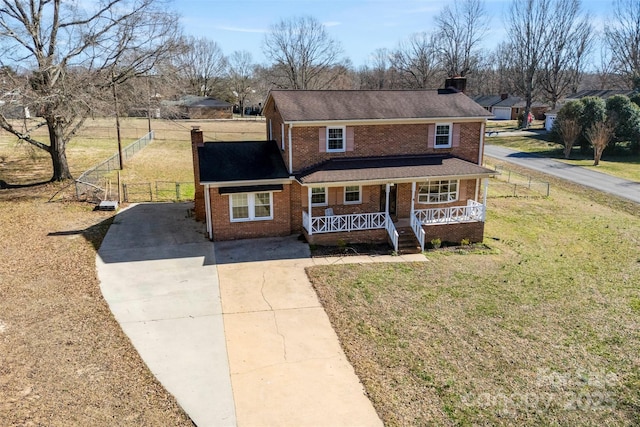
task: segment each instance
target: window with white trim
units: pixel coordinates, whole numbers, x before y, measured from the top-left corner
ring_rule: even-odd
[[[344,186],[344,204],[357,204],[361,203],[361,186]]]
[[[452,124],[435,124],[434,148],[448,148],[452,146]]]
[[[316,187],[311,189],[311,200],[312,206],[326,206],[327,204],[327,198],[326,187]]]
[[[458,194],[459,180],[440,180],[438,181],[431,181],[419,184],[418,193],[418,203],[431,204],[453,202],[458,200]]]
[[[258,193],[235,193],[230,195],[230,216],[232,222],[263,220],[268,220],[273,219],[273,200],[271,192],[262,192]]]
[[[344,152],[346,148],[346,127],[327,127],[326,141],[327,145],[327,152]]]

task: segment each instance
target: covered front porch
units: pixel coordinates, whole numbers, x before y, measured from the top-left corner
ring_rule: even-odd
[[[302,188],[302,228],[310,242],[331,240],[326,234],[337,233],[336,239],[350,241],[354,239],[385,238],[385,234],[375,231],[384,230],[388,240],[397,252],[400,239],[408,234],[414,235],[416,245],[423,251],[428,237],[435,234],[443,241],[458,241],[458,234],[474,229],[470,237],[481,240],[486,210],[486,196],[489,177],[494,175],[495,171],[458,158],[447,156],[403,156],[395,158],[355,158],[332,160],[296,177]],[[476,223],[481,226],[463,227],[459,225]],[[427,232],[430,227],[437,227],[437,231]]]

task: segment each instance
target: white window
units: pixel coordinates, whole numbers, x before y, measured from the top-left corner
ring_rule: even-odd
[[[451,133],[452,128],[451,124],[436,124],[435,129],[435,133],[434,148],[447,148],[451,147],[452,138]]]
[[[357,204],[361,203],[361,186],[345,186],[344,189],[344,204]]]
[[[311,202],[313,206],[326,206],[327,204],[327,200],[326,187],[317,187],[311,189],[312,194],[311,198]]]
[[[234,222],[260,220],[268,220],[273,219],[272,213],[273,209],[272,192],[263,192],[261,193],[236,193],[230,195],[230,209],[231,221]]]
[[[327,152],[344,152],[346,144],[345,143],[345,136],[346,132],[345,127],[327,127],[327,133],[326,137],[327,147]]]
[[[458,180],[443,180],[441,181],[432,181],[419,184],[418,202],[428,204],[453,202],[458,200]]]

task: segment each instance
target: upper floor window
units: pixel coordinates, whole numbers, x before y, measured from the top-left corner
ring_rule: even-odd
[[[418,197],[418,202],[427,204],[434,203],[444,203],[458,201],[458,180],[441,180],[439,181],[432,181],[419,184]]]
[[[311,189],[311,202],[313,206],[326,206],[327,204],[327,200],[326,187],[317,187]]]
[[[435,129],[435,135],[434,148],[448,148],[452,146],[452,128],[451,124],[436,124]]]
[[[260,193],[236,193],[230,195],[230,206],[231,222],[259,220],[268,220],[273,219],[272,213],[273,209],[272,196],[272,192],[264,192]]]
[[[327,127],[326,132],[327,130],[326,144],[327,142],[327,152],[344,152],[346,144],[345,139],[345,127]]]

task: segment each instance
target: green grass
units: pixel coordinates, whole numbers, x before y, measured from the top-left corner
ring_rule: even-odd
[[[429,262],[410,264],[373,264],[313,267],[307,271],[328,313],[347,354],[386,425],[637,425],[640,420],[640,366],[636,357],[640,342],[638,324],[640,308],[640,220],[635,206],[626,205],[635,216],[596,202],[602,195],[577,188],[566,191],[554,185],[551,197],[509,197],[509,187],[492,179],[485,242],[493,251],[488,255],[427,252]]]

